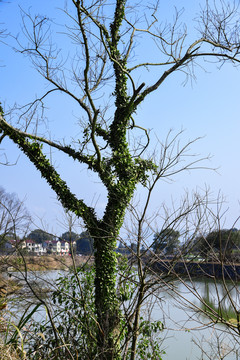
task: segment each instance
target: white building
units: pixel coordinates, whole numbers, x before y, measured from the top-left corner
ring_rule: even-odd
[[[56,254],[65,255],[69,254],[70,250],[69,243],[65,241],[56,240],[52,241],[50,240],[44,242],[43,247],[45,248],[47,252],[56,253]]]
[[[36,243],[35,241],[28,239],[22,243],[22,248],[27,248],[28,251],[31,252],[35,253],[39,255],[42,255],[46,253],[46,248],[44,248],[42,243]]]
[[[42,243],[38,243],[30,239],[27,239],[23,241],[19,241],[17,245],[15,240],[9,240],[5,245],[6,250],[13,251],[16,247],[16,246],[20,247],[23,249],[27,249],[27,251],[38,255],[43,255],[47,253],[52,253],[60,255],[68,255],[70,252],[70,245],[67,241],[53,240],[46,241]]]

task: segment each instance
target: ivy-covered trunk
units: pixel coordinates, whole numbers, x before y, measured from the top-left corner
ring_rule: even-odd
[[[117,297],[117,256],[116,251],[118,234],[121,228],[127,206],[133,195],[134,188],[128,180],[123,188],[119,183],[114,186],[114,191],[109,191],[108,202],[102,221],[97,225],[99,226],[89,230],[94,239],[95,257],[95,304],[98,326],[98,358],[102,360],[121,360],[120,338],[121,330],[120,318],[121,314],[119,306],[119,301]]]
[[[102,232],[102,236],[95,238],[94,242],[95,246],[95,267],[96,271],[95,280],[95,304],[97,317],[98,327],[97,345],[98,349],[98,358],[102,360],[110,360],[121,359],[120,354],[119,338],[120,330],[120,316],[119,303],[116,294],[116,268],[117,264],[116,251],[116,239],[113,237],[108,237],[108,234]]]

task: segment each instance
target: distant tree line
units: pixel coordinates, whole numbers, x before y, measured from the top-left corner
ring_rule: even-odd
[[[240,230],[235,228],[229,229],[218,229],[208,232],[210,233],[197,235],[193,240],[187,240],[184,242],[180,242],[180,232],[171,228],[167,228],[157,232],[154,236],[151,249],[157,254],[161,256],[181,254],[187,256],[192,255],[200,259],[200,258],[207,261],[240,261]]]
[[[240,261],[240,231],[235,228],[231,229],[226,229],[216,230],[212,231],[205,235],[199,235],[194,241],[192,249],[192,253],[200,255],[203,259],[215,261]]]
[[[165,228],[158,232],[154,235],[152,249],[153,249],[155,253],[166,255],[174,255],[180,247],[180,242],[179,238],[180,236],[180,232],[171,228]]]

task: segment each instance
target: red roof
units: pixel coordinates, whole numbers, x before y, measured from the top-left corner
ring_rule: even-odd
[[[31,240],[32,239],[28,239],[24,241],[27,243],[25,244],[31,244],[29,243],[33,244],[34,243],[35,245],[35,241]]]

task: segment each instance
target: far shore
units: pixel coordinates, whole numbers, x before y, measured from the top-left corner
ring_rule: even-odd
[[[8,276],[6,276],[7,274],[11,276],[11,272],[18,271],[24,272],[25,271],[40,271],[63,270],[67,270],[73,268],[73,260],[71,256],[48,255],[40,256],[25,255],[24,257],[13,255],[0,255],[0,303],[2,298],[3,299],[8,295],[14,293],[22,287],[17,282]],[[84,266],[84,264],[93,265],[93,256],[82,256],[76,255],[75,260],[76,267]]]
[[[73,260],[71,256],[49,255],[38,256],[26,255],[24,257],[13,255],[2,255],[0,258],[0,270],[2,267],[2,272],[9,271],[24,271],[26,266],[27,271],[62,270],[67,270],[73,266]],[[86,263],[91,264],[93,263],[93,256],[81,256],[77,255],[74,257],[76,266],[78,267]]]

